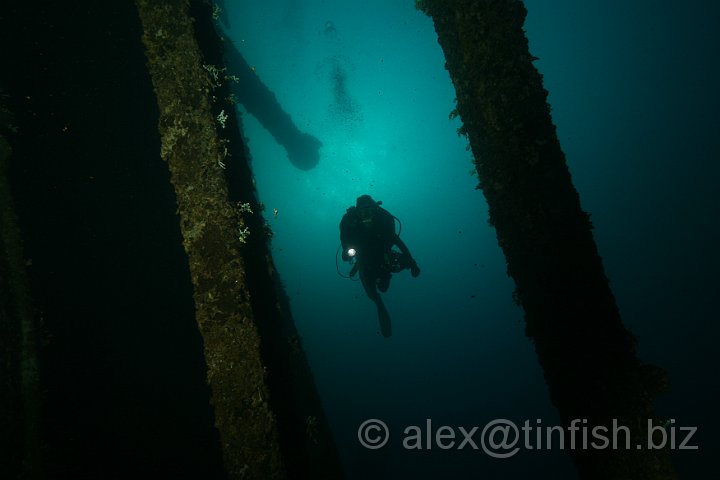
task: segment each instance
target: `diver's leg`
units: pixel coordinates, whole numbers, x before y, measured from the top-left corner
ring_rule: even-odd
[[[389,314],[376,288],[377,276],[370,271],[361,268],[360,273],[360,278],[368,298],[376,304],[381,333],[386,338],[390,337],[392,332]]]
[[[381,300],[378,292],[376,288],[376,283],[375,276],[370,273],[367,269],[360,269],[360,276],[361,282],[367,295],[369,299],[376,303]]]
[[[390,337],[392,333],[391,319],[382,299],[379,299],[377,303],[377,308],[378,316],[380,327],[381,334],[386,338]]]
[[[377,283],[377,287],[380,292],[384,293],[388,290],[390,282],[391,276],[390,272],[385,272],[378,278]]]

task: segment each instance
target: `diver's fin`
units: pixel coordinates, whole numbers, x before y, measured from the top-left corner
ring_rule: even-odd
[[[378,317],[380,325],[381,334],[386,338],[390,337],[392,333],[391,320],[388,312],[384,304],[380,298],[376,303],[377,307]]]

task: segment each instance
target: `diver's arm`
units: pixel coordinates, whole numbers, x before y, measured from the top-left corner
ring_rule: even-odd
[[[394,234],[394,238],[393,243],[398,246],[402,253],[405,254],[408,258],[412,259],[412,256],[408,248],[402,239],[396,234]]]
[[[351,244],[350,226],[351,222],[349,214],[345,214],[342,219],[340,223],[340,235],[342,250],[342,259],[347,262],[350,258],[347,252],[350,242]]]
[[[381,209],[381,211],[385,212],[385,216],[387,224],[386,226],[389,232],[392,232],[392,244],[396,245],[400,249],[401,253],[405,256],[406,264],[403,268],[410,268],[412,276],[416,277],[420,274],[420,270],[408,247],[395,231],[395,220],[393,216],[386,211]]]
[[[350,220],[349,215],[346,213],[342,218],[339,226],[340,234],[340,238],[343,249],[346,248],[347,244],[349,240]]]
[[[395,231],[395,218],[386,210],[380,208],[382,227],[385,239],[391,239],[391,246],[394,245],[398,246],[401,251],[408,259],[413,259],[408,248]]]
[[[420,274],[420,270],[415,260],[412,256],[407,246],[396,233],[394,236],[394,244],[397,245],[403,254],[407,256],[408,266],[403,268],[410,268],[412,276],[416,277]]]

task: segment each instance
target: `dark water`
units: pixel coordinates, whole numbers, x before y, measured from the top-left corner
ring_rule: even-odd
[[[11,136],[14,152],[11,175],[34,298],[44,334],[41,361],[43,400],[43,450],[48,478],[126,478],[144,473],[164,477],[222,478],[217,435],[212,425],[200,338],[194,319],[189,273],[175,213],[175,202],[167,168],[158,157],[157,111],[140,42],[140,26],[134,4],[82,2],[66,5],[50,2],[35,4],[17,2],[2,9],[3,68],[0,83],[16,116],[17,133]]]
[[[288,166],[285,153],[249,115],[245,120],[261,197],[280,212],[274,223],[276,258],[287,281],[296,314],[344,460],[356,478],[405,476],[465,478],[480,471],[489,478],[519,478],[531,475],[573,479],[574,473],[564,455],[554,451],[524,451],[509,460],[491,459],[481,451],[407,451],[401,446],[405,427],[427,424],[474,427],[498,418],[554,425],[557,421],[530,343],[523,335],[522,314],[511,302],[512,284],[505,275],[503,259],[487,222],[485,202],[476,190],[465,142],[454,131],[459,124],[446,120],[455,99],[431,23],[408,2],[277,2],[271,7],[246,2],[228,5],[231,28],[226,32],[300,125],[323,140],[319,167],[307,173]],[[544,79],[558,132],[585,209],[592,214],[596,238],[626,325],[638,336],[640,358],[668,369],[674,390],[657,401],[660,416],[675,418],[678,425],[701,427],[696,439],[701,450],[678,452],[676,460],[682,475],[703,471],[719,445],[711,433],[718,420],[712,406],[718,386],[710,353],[718,331],[710,305],[716,286],[718,201],[712,193],[718,178],[718,94],[719,9],[710,2],[691,2],[681,7],[672,2],[547,2],[527,1],[530,46]],[[387,341],[380,337],[373,304],[364,297],[361,287],[337,276],[331,255],[337,244],[337,223],[347,207],[364,192],[373,195],[404,222],[402,235],[424,271],[417,280],[402,272],[394,281],[384,300],[393,318],[394,337]],[[369,451],[358,444],[356,428],[370,417],[385,420],[393,434],[382,451]],[[343,113],[352,104],[363,116]]]
[[[478,447],[405,449],[413,427],[451,427],[457,436],[499,418],[550,426],[558,422],[512,291],[477,182],[465,140],[455,135],[459,122],[447,120],[455,99],[430,20],[415,10],[412,2],[280,1],[227,3],[224,12],[226,35],[303,135],[279,135],[240,105],[260,196],[274,231],[273,249],[333,432],[349,478],[575,478],[574,467],[561,449],[522,449],[509,459],[497,459]],[[166,167],[158,158],[157,119],[133,6],[14,5],[1,15],[3,54],[0,83],[18,117],[13,180],[33,285],[49,338],[45,350],[47,456],[50,474],[97,478],[142,471],[198,478],[221,477],[219,453],[204,381],[201,341],[195,329],[188,277]],[[656,401],[659,415],[696,428],[695,449],[674,452],[680,478],[696,478],[710,471],[720,445],[713,431],[720,426],[714,404],[719,389],[713,353],[719,332],[712,304],[717,288],[719,204],[716,197],[720,152],[720,99],[716,90],[720,52],[720,10],[713,1],[572,2],[527,0],[529,45],[549,91],[554,121],[584,208],[592,214],[595,236],[626,326],[639,338],[639,356],[668,370],[673,390]],[[416,280],[405,271],[397,275],[384,299],[393,321],[393,338],[381,338],[374,308],[359,285],[337,275],[335,261],[339,219],[359,194],[370,193],[402,221],[402,236],[423,270]],[[387,446],[377,450],[362,447],[356,430],[367,419],[381,419],[392,431]],[[320,141],[317,165],[309,169],[285,147],[310,136]]]

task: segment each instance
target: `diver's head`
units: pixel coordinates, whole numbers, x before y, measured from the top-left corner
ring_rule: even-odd
[[[363,195],[358,197],[356,201],[356,208],[359,216],[361,220],[365,223],[369,223],[372,219],[376,212],[381,202],[377,202],[368,195]]]

